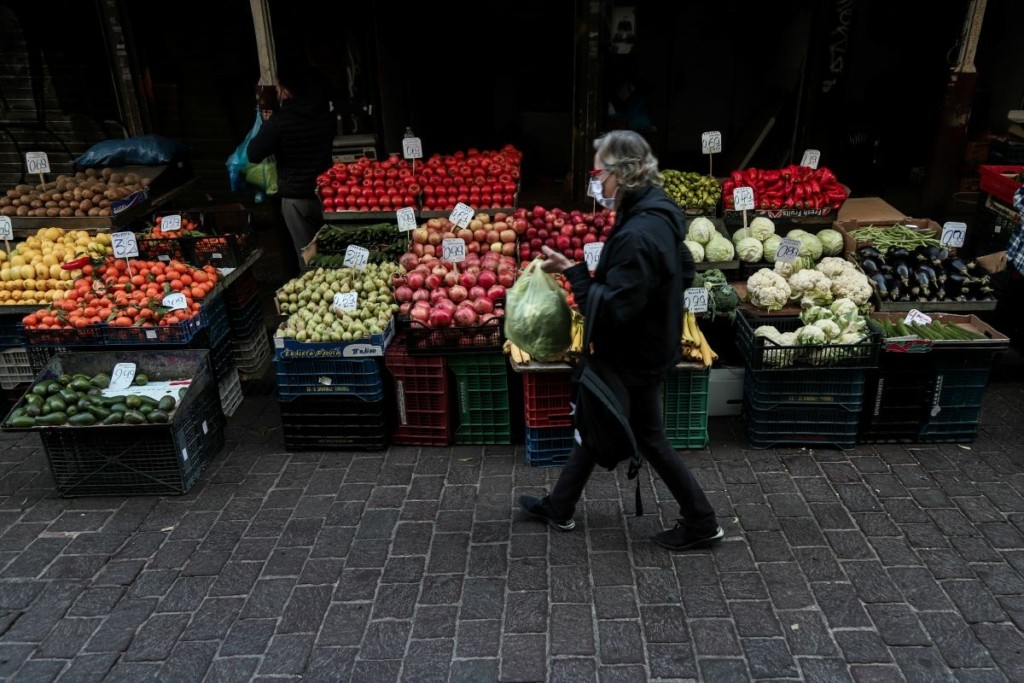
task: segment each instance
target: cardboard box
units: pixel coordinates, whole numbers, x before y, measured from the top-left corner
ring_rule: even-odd
[[[853,220],[857,221],[892,223],[906,219],[905,214],[889,204],[879,197],[864,197],[862,198],[848,198],[839,210],[836,221]]]
[[[834,227],[843,237],[844,245],[843,254],[849,257],[854,254],[858,245],[856,238],[849,233],[867,226],[882,227],[891,227],[896,224],[900,224],[926,232],[938,238],[942,232],[942,226],[935,221],[927,218],[901,218],[899,219],[883,221],[875,220],[848,219],[835,222]]]
[[[975,262],[991,274],[999,273],[1005,270],[1007,266],[1007,253],[1005,250],[983,256],[975,257]]]

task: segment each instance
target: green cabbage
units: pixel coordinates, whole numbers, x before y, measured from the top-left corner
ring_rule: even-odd
[[[806,232],[801,234],[797,237],[801,243],[801,247],[799,253],[800,257],[810,257],[815,262],[821,259],[823,249],[821,241],[814,235]]]
[[[753,219],[749,225],[750,235],[762,242],[775,233],[775,227],[773,222],[767,218],[762,216],[758,216]]]
[[[770,263],[774,263],[775,261],[776,254],[781,243],[782,238],[777,235],[771,235],[763,243],[763,259]]]
[[[689,224],[687,232],[686,239],[700,243],[702,245],[707,245],[708,243],[717,232],[715,227],[711,220],[703,216],[699,216],[692,219]]]
[[[762,260],[763,252],[763,245],[761,241],[753,237],[747,237],[740,240],[736,245],[736,252],[740,260],[749,263],[755,263]]]
[[[830,228],[825,228],[816,234],[823,247],[822,251],[825,256],[838,256],[843,251],[843,240],[842,236],[837,230]]]
[[[739,228],[732,236],[732,240],[734,244],[737,244],[743,239],[751,236],[749,228]]]
[[[705,253],[703,245],[695,241],[688,239],[684,241],[685,246],[689,249],[695,263],[702,262],[705,257]]]
[[[734,260],[735,250],[733,243],[716,232],[715,234],[705,246],[705,253],[706,257],[709,262],[724,261]]]

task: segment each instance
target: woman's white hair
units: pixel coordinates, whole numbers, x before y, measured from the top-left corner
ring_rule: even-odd
[[[598,162],[603,169],[614,172],[621,187],[627,191],[649,186],[661,187],[664,181],[658,167],[658,159],[653,155],[650,145],[640,134],[630,130],[614,130],[596,139],[594,145]]]

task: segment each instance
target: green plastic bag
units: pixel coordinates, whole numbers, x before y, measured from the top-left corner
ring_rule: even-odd
[[[542,259],[533,259],[506,294],[504,328],[507,338],[534,358],[541,361],[553,361],[562,357],[570,346],[572,316],[566,293],[551,274],[544,272],[540,267]]]
[[[278,183],[277,178],[276,163],[268,159],[258,164],[248,163],[245,167],[245,178],[248,183],[255,186],[263,191],[268,195],[275,195],[278,191]]]

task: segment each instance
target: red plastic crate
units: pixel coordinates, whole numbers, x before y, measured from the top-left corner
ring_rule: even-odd
[[[572,425],[570,400],[571,384],[571,371],[563,372],[522,372],[523,384],[524,408],[526,427],[533,428],[568,427]]]
[[[447,411],[442,411],[437,413],[419,412],[407,414],[410,423],[397,426],[393,435],[392,442],[396,444],[426,446],[448,446],[452,444],[453,434],[453,426]]]
[[[1021,187],[1022,183],[1013,178],[1024,171],[1024,165],[979,165],[980,175],[980,182],[979,189],[1001,201],[1012,206],[1014,193]]]

